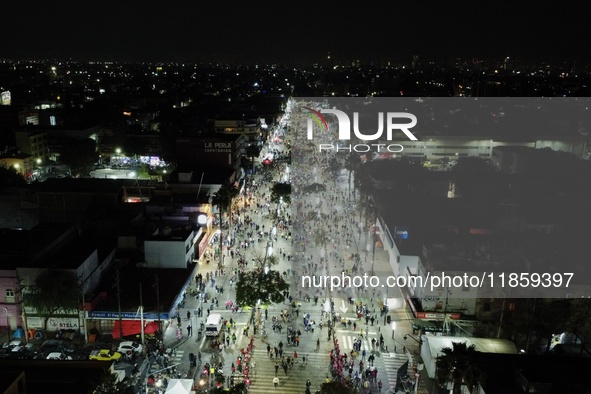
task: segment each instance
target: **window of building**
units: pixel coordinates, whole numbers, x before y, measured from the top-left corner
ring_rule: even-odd
[[[6,289],[5,294],[6,298],[6,302],[14,302],[15,300],[15,294],[13,289]]]

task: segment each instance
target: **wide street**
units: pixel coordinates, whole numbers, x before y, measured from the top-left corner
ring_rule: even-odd
[[[206,289],[210,299],[217,299],[218,305],[187,295],[185,304],[180,313],[183,338],[177,339],[176,319],[170,321],[164,334],[164,346],[177,350],[169,364],[199,381],[204,364],[211,361],[222,362],[227,386],[242,349],[246,349],[253,332],[249,312],[233,312],[225,306],[228,301],[235,301],[234,275],[239,259],[236,254],[238,249],[247,263],[247,271],[254,268],[253,259],[271,253],[278,257],[278,264],[270,269],[280,271],[291,285],[290,297],[281,304],[268,306],[266,317],[263,309],[259,312],[269,338],[262,340],[260,327],[255,337],[250,364],[250,390],[254,393],[280,392],[285,393],[305,393],[307,379],[311,380],[311,391],[315,392],[322,383],[336,376],[335,362],[331,360],[331,351],[351,355],[355,341],[361,341],[361,349],[357,352],[352,375],[353,381],[362,359],[364,364],[357,383],[363,392],[378,392],[378,381],[382,382],[381,392],[394,392],[397,369],[407,361],[404,351],[418,352],[418,343],[402,339],[406,333],[412,333],[411,320],[399,289],[375,291],[364,289],[316,289],[301,288],[301,275],[341,275],[343,270],[359,274],[365,272],[386,272],[390,270],[385,252],[380,247],[368,254],[365,247],[370,236],[368,222],[356,210],[359,205],[349,193],[347,170],[343,170],[335,180],[319,159],[308,164],[298,173],[284,163],[268,169],[259,168],[250,180],[251,187],[234,200],[230,230],[224,229],[224,275],[216,275],[214,284],[207,282]],[[282,210],[280,217],[292,219],[286,229],[276,228],[276,238],[269,241],[264,237],[241,247],[241,243],[251,239],[246,235],[249,221],[272,233],[277,224],[269,213],[277,207],[268,204],[272,183],[290,178],[293,184],[307,184],[315,182],[326,186],[326,191],[315,193],[292,193],[291,209]],[[198,335],[198,328],[206,319],[208,309],[236,322],[236,327],[229,332],[236,334],[236,342],[224,347],[218,358],[211,348],[211,339]],[[261,153],[261,158],[268,152],[282,154],[286,143],[294,144],[293,134],[302,133],[305,119],[290,119],[288,133],[272,135]],[[279,360],[276,374],[276,359],[267,355],[267,343],[272,350],[281,343],[284,358],[298,356],[294,366],[284,371]],[[397,324],[394,333],[381,310],[385,296],[399,300],[396,308],[387,313]],[[198,274],[215,275],[219,258],[201,258]],[[369,366],[368,357],[373,354],[375,358],[373,365],[377,371],[377,378],[368,380],[368,388],[363,389],[363,375]],[[189,353],[201,354],[201,368],[189,369]],[[288,343],[288,329],[302,332],[297,346]],[[320,241],[316,235],[320,226],[329,236]],[[274,317],[282,326],[281,332],[272,330]],[[292,244],[304,246],[305,254],[292,250]],[[375,321],[358,318],[356,308]],[[301,218],[316,214],[320,221],[306,221]],[[161,368],[154,362],[149,372],[155,373]],[[187,338],[187,328],[190,324],[193,328],[193,335]],[[341,374],[346,379],[349,375],[347,364]],[[217,294],[215,286],[223,286],[223,294]],[[343,324],[343,320],[355,321],[355,326]],[[279,377],[278,389],[274,387],[273,378]],[[356,253],[361,257],[356,261],[350,257]],[[304,317],[308,316],[309,327],[304,325]],[[231,243],[227,246],[227,233],[231,235]],[[218,244],[210,246],[212,255]],[[336,216],[351,219],[337,221]],[[332,319],[334,328],[327,327]],[[204,316],[197,316],[200,308]],[[243,332],[249,326],[248,336]],[[381,336],[384,348],[379,346]],[[194,280],[190,288],[196,288]],[[290,317],[281,316],[286,312]]]

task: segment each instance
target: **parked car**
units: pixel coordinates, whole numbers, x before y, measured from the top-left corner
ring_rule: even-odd
[[[52,352],[48,354],[46,358],[48,360],[72,360],[72,357],[66,355],[65,353],[61,352]]]
[[[143,351],[143,347],[140,343],[131,341],[125,341],[120,343],[118,348],[117,351],[123,354],[128,354],[129,352],[133,352],[137,354],[142,352]]]
[[[121,353],[112,351],[108,349],[103,349],[99,350],[94,350],[90,353],[89,360],[108,361],[115,361],[119,360],[122,356]]]
[[[20,346],[24,343],[22,341],[18,340],[12,340],[14,341],[4,343],[1,348],[5,348],[12,349],[15,347]]]
[[[76,346],[72,343],[66,341],[53,339],[48,340],[44,341],[40,348],[42,352],[43,351],[52,351],[68,353],[72,353],[77,350]]]
[[[39,351],[35,346],[33,343],[27,343],[17,348],[17,347],[13,348],[11,352],[13,354],[10,358],[26,359],[30,359],[32,358],[39,353]]]

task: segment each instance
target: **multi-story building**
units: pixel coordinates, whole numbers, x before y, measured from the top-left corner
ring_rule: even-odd
[[[17,275],[15,270],[0,270],[0,326],[5,333],[8,329],[12,332],[22,325],[20,302],[18,295],[18,291],[19,287]]]
[[[216,133],[221,134],[228,134],[233,135],[238,134],[245,135],[247,141],[252,142],[262,140],[265,136],[262,135],[261,121],[261,117],[246,118],[242,115],[218,115],[213,121],[213,126]]]
[[[32,156],[33,160],[39,159],[43,161],[48,160],[50,153],[49,141],[47,133],[43,131],[31,130],[26,129],[24,130],[19,130],[15,131],[15,137],[17,146],[19,150]]]
[[[228,168],[237,171],[240,167],[242,163],[242,157],[246,155],[247,135],[239,134],[215,134],[215,135],[181,138],[177,139],[177,159],[179,168],[185,169],[208,168]]]
[[[28,178],[32,175],[33,168],[34,166],[34,162],[31,155],[27,153],[18,151],[12,151],[0,155],[0,167],[7,168],[14,168],[16,172],[22,175],[23,177]]]

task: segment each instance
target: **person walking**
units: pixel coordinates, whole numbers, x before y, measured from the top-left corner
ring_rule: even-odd
[[[275,374],[279,373],[278,372],[279,367],[279,363],[277,360],[275,363]]]
[[[188,325],[187,328],[188,335],[189,337],[192,336],[192,329],[191,325]]]
[[[273,383],[275,388],[277,388],[279,384],[279,380],[278,376],[275,376],[273,379]]]

